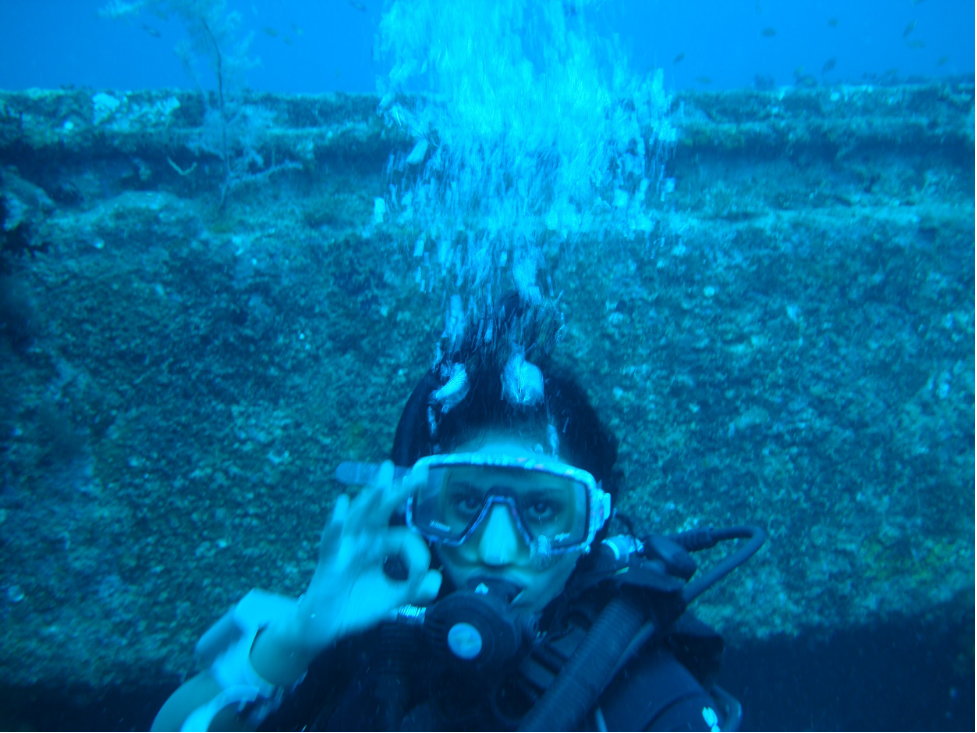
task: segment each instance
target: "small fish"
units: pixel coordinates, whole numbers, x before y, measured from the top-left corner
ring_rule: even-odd
[[[905,28],[902,35],[904,38],[910,35],[914,29],[916,25],[916,21],[912,20]]]
[[[279,35],[277,30],[272,27],[263,27],[263,32],[270,37],[276,37]]]
[[[293,23],[291,26],[292,30],[294,31],[297,36],[301,36],[304,34],[304,30],[300,27]]]
[[[942,66],[946,64],[949,60],[949,56],[944,55],[939,58],[937,62],[937,66]]]
[[[157,29],[149,25],[143,24],[142,29],[151,36],[155,38],[162,38],[161,32]]]
[[[908,42],[908,46],[913,49],[921,49],[925,47],[926,43],[922,40],[917,39]]]
[[[283,34],[282,39],[285,44],[289,46],[293,46],[293,42],[291,38],[287,35]]]
[[[793,73],[794,77],[800,79],[804,74],[804,66],[802,65],[797,67],[796,67]]]
[[[836,65],[836,58],[832,57],[826,61],[822,68],[822,75],[834,69]]]
[[[827,22],[830,27],[838,27],[839,23],[839,22],[838,18],[829,18]]]
[[[704,85],[708,85],[712,83],[712,79],[708,76],[700,76],[695,78],[695,81]]]
[[[777,33],[775,28],[771,27],[765,27],[761,32],[761,36],[766,38],[770,38],[775,37]]]
[[[348,4],[355,9],[366,14],[367,8],[362,0],[348,0]]]
[[[755,10],[757,14],[761,14],[762,13],[762,9],[761,4],[759,0],[756,0],[755,5]]]
[[[922,0],[913,0],[913,6],[914,6],[924,1]]]
[[[679,52],[675,57],[673,61],[673,64],[677,64],[683,61],[685,57],[685,53],[683,52]]]

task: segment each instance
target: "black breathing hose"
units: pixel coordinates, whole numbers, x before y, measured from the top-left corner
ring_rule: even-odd
[[[611,600],[603,610],[554,682],[524,718],[520,726],[519,731],[559,731],[576,729],[578,723],[588,712],[610,681],[619,659],[641,627],[647,616],[647,611],[639,597],[625,589]]]
[[[766,540],[766,533],[758,526],[736,526],[731,528],[694,530],[669,536],[669,538],[690,552],[694,552],[711,548],[720,542],[735,539],[748,539],[748,542],[704,573],[698,578],[688,583],[681,593],[682,600],[686,606],[702,593],[753,556],[760,548]]]
[[[646,605],[639,595],[625,588],[608,603],[554,682],[523,719],[519,731],[573,730],[590,710],[618,670],[619,662],[639,632],[647,640],[656,633]],[[695,530],[668,537],[689,552],[708,549],[723,541],[735,539],[748,539],[746,543],[696,580],[687,584],[681,594],[683,608],[703,592],[755,554],[766,540],[766,533],[753,525],[727,528]]]

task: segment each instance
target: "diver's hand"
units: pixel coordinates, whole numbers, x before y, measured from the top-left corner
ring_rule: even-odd
[[[392,513],[404,504],[412,488],[427,478],[414,470],[401,481],[393,481],[394,467],[389,460],[382,465],[374,485],[363,489],[352,502],[345,493],[338,499],[331,519],[323,531],[318,565],[307,591],[301,599],[290,630],[295,642],[307,649],[319,650],[345,636],[371,628],[402,604],[426,604],[438,594],[442,579],[440,572],[430,569],[431,554],[424,540],[407,528],[388,526]],[[383,571],[384,559],[400,555],[409,577],[401,581],[391,579]]]

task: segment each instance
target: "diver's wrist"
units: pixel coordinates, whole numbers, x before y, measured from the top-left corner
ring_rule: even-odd
[[[264,679],[277,686],[286,687],[294,684],[301,679],[320,650],[310,648],[304,641],[291,622],[283,621],[264,627],[258,634],[251,648],[250,661],[255,671]]]

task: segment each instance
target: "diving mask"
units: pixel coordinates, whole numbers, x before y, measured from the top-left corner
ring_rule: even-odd
[[[406,516],[407,524],[427,539],[448,546],[459,546],[475,533],[496,505],[502,505],[508,509],[516,527],[527,544],[539,553],[556,554],[587,549],[610,516],[611,506],[610,495],[602,490],[590,473],[549,459],[463,453],[430,456],[419,460],[414,468],[427,467],[427,481],[414,490],[408,500]]]

